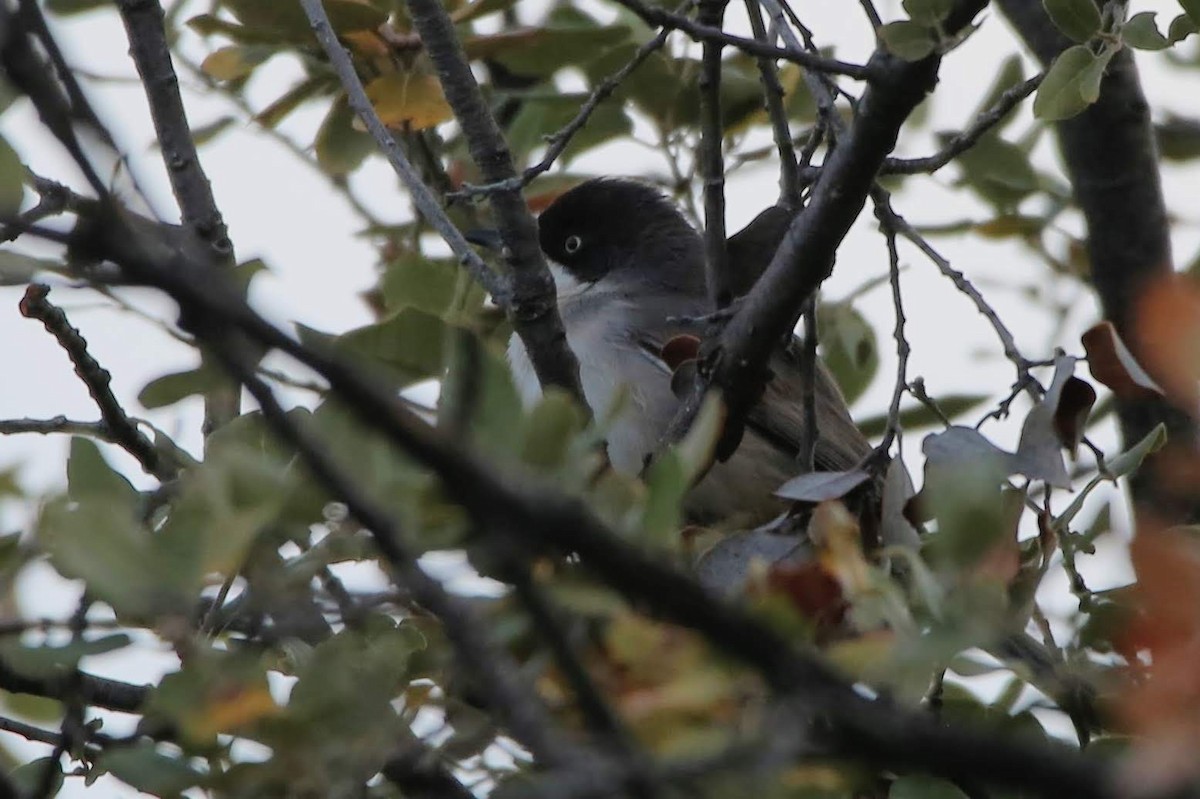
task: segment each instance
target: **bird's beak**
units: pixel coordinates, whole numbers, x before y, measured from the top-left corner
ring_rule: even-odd
[[[463,232],[464,237],[468,242],[493,251],[498,252],[504,247],[499,231],[494,229],[474,229]]]

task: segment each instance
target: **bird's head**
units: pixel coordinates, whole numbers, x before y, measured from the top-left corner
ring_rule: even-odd
[[[672,202],[653,186],[633,180],[601,177],[582,183],[559,196],[539,217],[540,245],[546,256],[581,283],[594,283],[612,275],[656,287],[704,293],[704,260],[702,240]]]

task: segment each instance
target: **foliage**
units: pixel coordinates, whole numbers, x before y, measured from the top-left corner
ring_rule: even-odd
[[[87,588],[76,618],[45,623],[17,619],[0,634],[0,681],[8,713],[41,724],[53,756],[13,764],[12,784],[51,797],[67,776],[115,779],[151,795],[276,796],[574,796],[571,769],[589,767],[619,795],[638,779],[640,795],[815,797],[957,797],[975,794],[971,775],[832,747],[809,731],[801,692],[783,693],[764,668],[654,594],[634,568],[622,582],[580,552],[562,552],[461,499],[472,488],[447,484],[432,461],[476,453],[502,486],[535,493],[547,515],[577,499],[614,536],[611,550],[697,574],[763,626],[873,695],[1058,756],[1062,737],[1157,791],[1196,779],[1200,561],[1195,528],[1149,513],[1131,550],[1137,582],[1103,591],[1088,588],[1080,563],[1124,530],[1104,489],[1130,477],[1194,483],[1195,453],[1169,449],[1163,424],[1108,455],[1091,441],[1116,401],[1196,406],[1200,364],[1200,288],[1186,275],[1151,285],[1129,342],[1104,321],[1078,341],[1053,340],[1040,361],[1023,356],[1000,319],[994,321],[1017,384],[931,398],[900,366],[892,408],[860,422],[870,436],[906,438],[924,475],[917,495],[901,460],[882,482],[882,523],[921,530],[921,548],[877,548],[852,508],[865,470],[763,487],[795,502],[793,518],[749,533],[684,526],[680,500],[711,460],[726,408],[710,397],[687,434],[638,478],[613,472],[600,449],[611,419],[595,418],[558,388],[523,406],[504,354],[511,328],[462,261],[432,243],[426,219],[389,226],[363,212],[380,261],[368,319],[339,335],[295,324],[297,347],[364,372],[431,426],[433,444],[398,448],[344,391],[318,384],[279,422],[265,405],[223,418],[194,459],[157,429],[150,444],[163,461],[140,476],[119,469],[112,446],[130,449],[101,401],[103,423],[0,421],[0,432],[71,432],[62,490],[28,495],[13,472],[0,472],[0,501],[38,508],[32,529],[0,539],[0,573],[7,598],[40,561]],[[536,211],[587,176],[585,155],[637,140],[660,152],[663,189],[694,210],[695,153],[706,131],[703,62],[682,34],[643,54],[658,32],[625,4],[447,0],[464,57],[476,68],[519,170],[538,165],[592,97],[601,101],[547,170],[526,173],[525,200]],[[970,193],[990,210],[989,218],[934,232],[1014,241],[1055,280],[1090,287],[1082,242],[1062,231],[1078,205],[1063,180],[1031,155],[1041,132],[1100,103],[1106,71],[1126,48],[1166,52],[1191,69],[1200,5],[1186,0],[1163,32],[1152,12],[1131,13],[1124,2],[1044,0],[1050,22],[1073,43],[1048,64],[1019,135],[1011,111],[1028,70],[1014,53],[980,89],[977,133],[943,138],[956,192]],[[355,205],[351,182],[375,148],[299,4],[274,0],[223,0],[209,10],[178,0],[164,22],[177,60],[264,130],[275,131],[301,107],[320,108],[322,121],[297,148]],[[378,115],[443,199],[485,180],[405,3],[388,0],[325,0],[324,5]],[[820,351],[852,406],[883,380],[880,332],[858,301],[887,275],[882,262],[859,293],[818,306]],[[756,148],[771,129],[756,59],[729,46],[720,64],[718,130],[728,165],[778,160],[776,147]],[[384,510],[415,557],[461,556],[474,588],[436,608],[424,602],[415,578],[307,455],[303,436],[311,436],[362,500]],[[795,62],[777,68],[786,120],[812,172],[853,113],[843,97],[823,115],[821,90]],[[912,62],[970,47],[971,26],[951,31],[952,0],[903,0],[904,18],[881,25],[877,36],[890,55]],[[98,655],[136,656],[153,641],[177,655],[177,665],[127,705],[99,699],[87,669]],[[146,410],[221,395],[228,379],[215,337],[197,348],[197,366],[151,379],[135,399]],[[53,188],[26,173],[19,136],[0,137],[0,219],[31,214],[27,186],[48,203]],[[19,286],[48,270],[91,278],[86,251],[47,258],[6,248],[0,255],[2,283]],[[304,75],[260,108],[247,89],[274,58],[298,59]],[[1159,125],[1181,161],[1200,156],[1200,126]],[[456,615],[480,619],[499,661],[475,660]],[[1029,399],[1012,452],[991,441],[984,423],[1017,413]],[[463,229],[488,223],[483,205],[460,195],[445,211]],[[923,232],[891,219],[876,205],[885,239],[906,238],[940,259]],[[1043,602],[1064,575],[1076,606],[1066,619],[1050,619]],[[94,707],[137,713],[136,733],[109,736]],[[921,172],[885,160],[880,177],[899,199]],[[118,13],[106,3],[48,0],[52,23],[61,15]],[[371,592],[345,577],[367,567],[386,574],[390,588]],[[265,267],[255,259],[231,269],[241,297]],[[530,686],[531,705],[506,706],[505,679]],[[193,128],[203,144],[230,129],[225,117]],[[556,756],[581,741],[596,759],[582,764]],[[58,207],[90,225],[87,204],[78,197]],[[642,63],[604,94],[605,81],[637,57]],[[413,389],[431,381],[440,389],[427,407]],[[208,56],[194,60],[185,37],[201,36]],[[603,758],[621,756],[631,765],[615,778]],[[1160,451],[1176,459],[1139,472]],[[75,363],[94,397],[97,378]],[[1069,351],[1085,350],[1089,378]],[[55,700],[34,707],[24,693]]]

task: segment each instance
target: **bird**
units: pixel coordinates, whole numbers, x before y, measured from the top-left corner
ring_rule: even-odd
[[[578,360],[584,397],[598,419],[607,419],[607,455],[614,470],[631,475],[639,474],[656,451],[681,402],[672,389],[673,368],[663,356],[664,346],[678,336],[696,333],[696,321],[715,312],[706,287],[704,241],[674,203],[652,184],[628,178],[592,178],[559,195],[538,217],[539,241],[553,275],[567,342]],[[686,520],[696,525],[754,524],[778,515],[788,504],[774,495],[775,489],[804,470],[797,458],[804,431],[803,387],[798,342],[794,337],[774,354],[769,365],[773,376],[747,420],[746,431],[739,448],[724,462],[716,463],[683,499]],[[842,471],[856,468],[872,448],[853,421],[835,379],[819,359],[815,371],[817,434],[813,466],[819,471]],[[507,351],[517,389],[527,404],[536,402],[542,391],[523,342],[514,334]],[[745,269],[762,269],[760,264],[746,264]],[[730,247],[731,255],[748,248]]]

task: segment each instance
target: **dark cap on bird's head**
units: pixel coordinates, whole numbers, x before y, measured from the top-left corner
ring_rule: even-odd
[[[582,183],[559,196],[539,217],[539,234],[542,251],[579,281],[592,283],[619,272],[623,279],[691,292],[704,292],[704,257],[702,239],[679,211],[675,204],[652,185],[628,179],[598,178]]]

